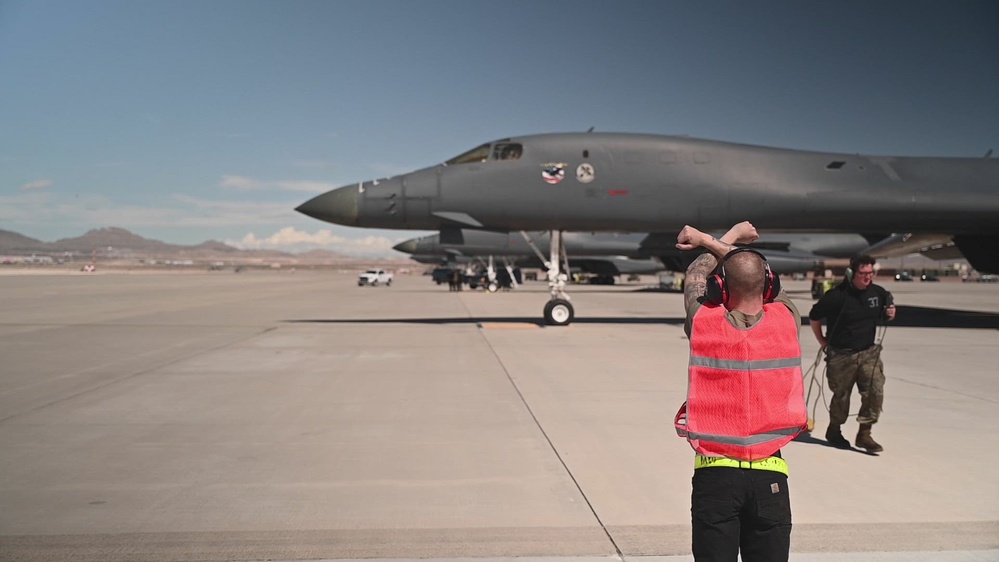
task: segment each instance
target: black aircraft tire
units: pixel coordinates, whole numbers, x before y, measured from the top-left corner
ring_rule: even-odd
[[[545,324],[552,326],[565,326],[570,324],[574,317],[574,310],[571,304],[567,301],[563,299],[552,299],[546,305],[544,309]]]

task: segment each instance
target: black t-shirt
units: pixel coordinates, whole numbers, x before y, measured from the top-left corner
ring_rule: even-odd
[[[872,283],[862,292],[850,284],[844,282],[827,292],[812,308],[809,314],[809,319],[817,321],[825,319],[828,331],[826,335],[829,346],[838,349],[863,350],[874,344],[877,326],[882,319],[884,310],[887,305],[887,291],[882,287]]]

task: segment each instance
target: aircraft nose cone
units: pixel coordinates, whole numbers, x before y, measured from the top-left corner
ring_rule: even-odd
[[[405,253],[409,254],[413,254],[417,252],[417,242],[415,239],[411,239],[402,242],[394,246],[393,249]]]
[[[345,186],[317,196],[297,207],[297,211],[313,218],[327,222],[349,226],[357,226],[359,213],[358,190],[353,186]]]

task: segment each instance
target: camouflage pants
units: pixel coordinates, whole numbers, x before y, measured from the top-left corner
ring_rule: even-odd
[[[853,386],[856,385],[861,397],[861,405],[857,418],[859,424],[872,424],[877,422],[883,406],[885,376],[883,372],[883,364],[880,358],[881,345],[875,345],[861,352],[853,352],[828,348],[826,358],[828,383],[833,395],[830,405],[830,424],[840,425],[846,422],[848,417]]]

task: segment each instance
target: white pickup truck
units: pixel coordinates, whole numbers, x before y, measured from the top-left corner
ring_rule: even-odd
[[[393,273],[380,269],[372,269],[366,271],[359,276],[358,281],[358,286],[362,286],[366,285],[375,286],[382,284],[389,286],[391,285],[393,277]]]

